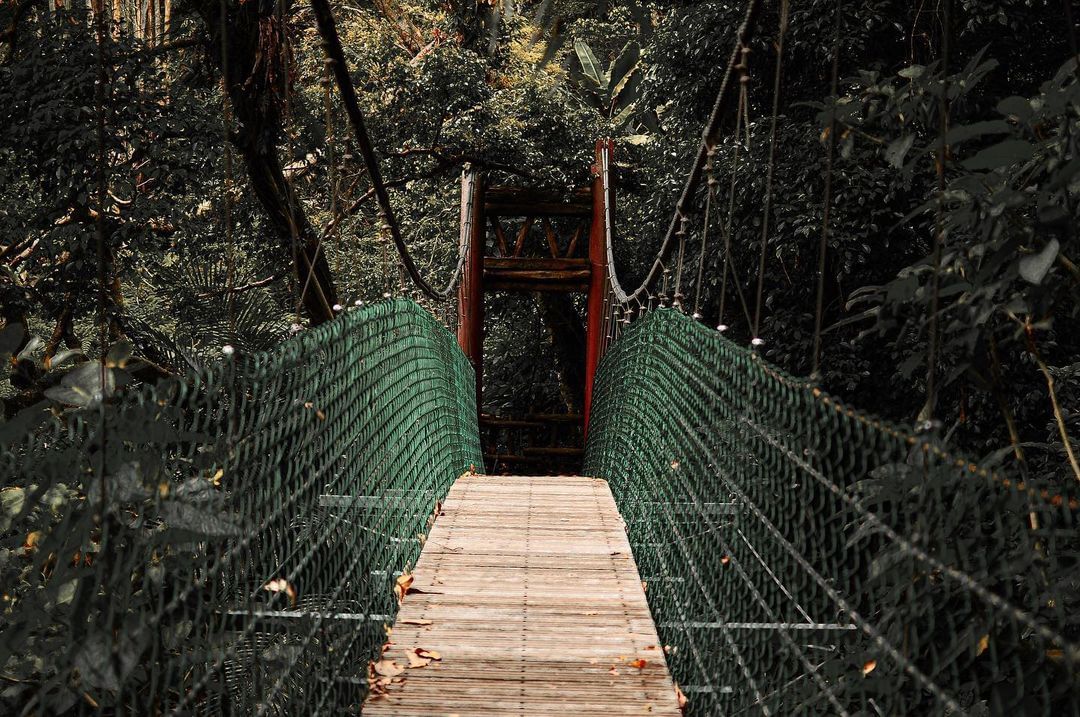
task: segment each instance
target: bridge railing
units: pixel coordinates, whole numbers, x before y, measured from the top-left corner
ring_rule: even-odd
[[[609,350],[600,367],[586,454],[586,473],[608,479],[621,509],[672,673],[689,700],[691,714],[998,714],[1055,715],[1080,713],[1080,624],[1077,619],[1080,590],[1076,569],[1080,505],[1073,486],[1052,487],[999,474],[948,451],[933,440],[854,410],[674,310],[659,310],[633,323]]]
[[[0,713],[43,714],[104,711],[137,714],[302,714],[358,707],[368,683],[368,662],[385,640],[410,570],[441,498],[460,474],[481,464],[471,370],[451,334],[415,303],[388,301],[348,313],[265,354],[232,357],[201,373],[49,420],[0,454],[4,480],[0,554],[4,617],[0,631],[0,659],[4,680]]]

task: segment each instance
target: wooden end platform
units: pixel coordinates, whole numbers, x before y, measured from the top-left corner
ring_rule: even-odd
[[[624,528],[609,489],[603,480],[580,477],[463,476],[453,486],[421,554],[380,668],[389,675],[410,664],[409,652],[419,657],[397,679],[369,695],[364,715],[424,716],[514,715],[536,717],[551,715],[631,715],[678,716],[680,709]]]

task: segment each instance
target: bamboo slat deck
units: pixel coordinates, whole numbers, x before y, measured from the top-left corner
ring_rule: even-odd
[[[442,659],[402,672],[403,682],[386,685],[386,694],[369,696],[364,714],[393,716],[472,715],[680,715],[679,706],[623,525],[606,481],[579,477],[515,477],[463,476],[453,486],[422,552],[383,659],[408,666],[408,653],[418,649],[438,652]]]

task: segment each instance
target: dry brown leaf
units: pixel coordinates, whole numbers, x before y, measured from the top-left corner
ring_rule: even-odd
[[[612,666],[608,672],[613,675],[618,675],[619,673],[615,665],[612,665]]]
[[[630,661],[629,665],[640,670],[644,669],[648,664],[647,660],[640,658]]]
[[[418,651],[411,651],[407,653],[409,668],[419,668],[427,666],[431,662],[430,658],[423,657],[418,654]]]
[[[27,536],[24,542],[23,546],[25,554],[29,554],[35,550],[43,535],[42,531],[32,531]]]
[[[723,565],[727,565],[730,561],[731,560],[730,556],[726,555],[724,555],[721,559],[722,566]]]
[[[394,593],[399,603],[400,603],[407,594],[412,584],[414,579],[411,573],[406,572],[396,578],[394,588]]]
[[[283,578],[279,578],[268,581],[262,588],[270,593],[286,593],[291,605],[295,606],[297,598],[297,591],[293,585]]]
[[[674,688],[676,694],[677,702],[680,710],[685,711],[688,703],[688,700],[677,684]]]
[[[867,675],[875,669],[877,665],[876,660],[873,659],[866,662],[863,666],[862,673],[865,677]]]
[[[210,479],[210,481],[214,486],[219,487],[221,484],[221,478],[223,477],[224,473],[223,469],[219,468],[214,475]]]
[[[989,644],[989,634],[984,634],[980,639],[978,643],[977,650],[977,656],[979,656],[985,652],[988,648]]]
[[[648,586],[647,581],[642,580],[641,583],[643,591],[647,592]]]
[[[433,621],[429,619],[405,619],[398,622],[403,625],[426,626],[433,624]]]
[[[372,663],[372,668],[377,675],[387,678],[391,678],[399,676],[406,669],[394,660],[388,659],[383,659],[376,662]]]
[[[441,661],[442,658],[440,653],[436,651],[432,650],[428,650],[423,648],[416,648],[415,653],[420,656],[432,660]]]
[[[646,650],[657,650],[659,649],[657,645],[650,645],[643,648]]]

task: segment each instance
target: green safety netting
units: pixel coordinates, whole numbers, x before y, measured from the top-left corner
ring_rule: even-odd
[[[416,560],[437,502],[461,473],[481,465],[472,370],[449,332],[413,302],[388,301],[350,312],[267,353],[232,357],[200,373],[53,420],[0,453],[4,482],[0,556],[4,617],[0,632],[0,713],[47,714],[85,711],[134,714],[302,714],[356,712],[367,685],[368,659],[376,654],[396,611],[395,578]]]
[[[624,519],[674,678],[687,696],[691,714],[1023,715],[1079,714],[1080,558],[1076,497],[995,473],[946,451],[933,440],[852,409],[673,310],[659,310],[634,323],[602,360],[590,426],[585,473],[609,480]]]

